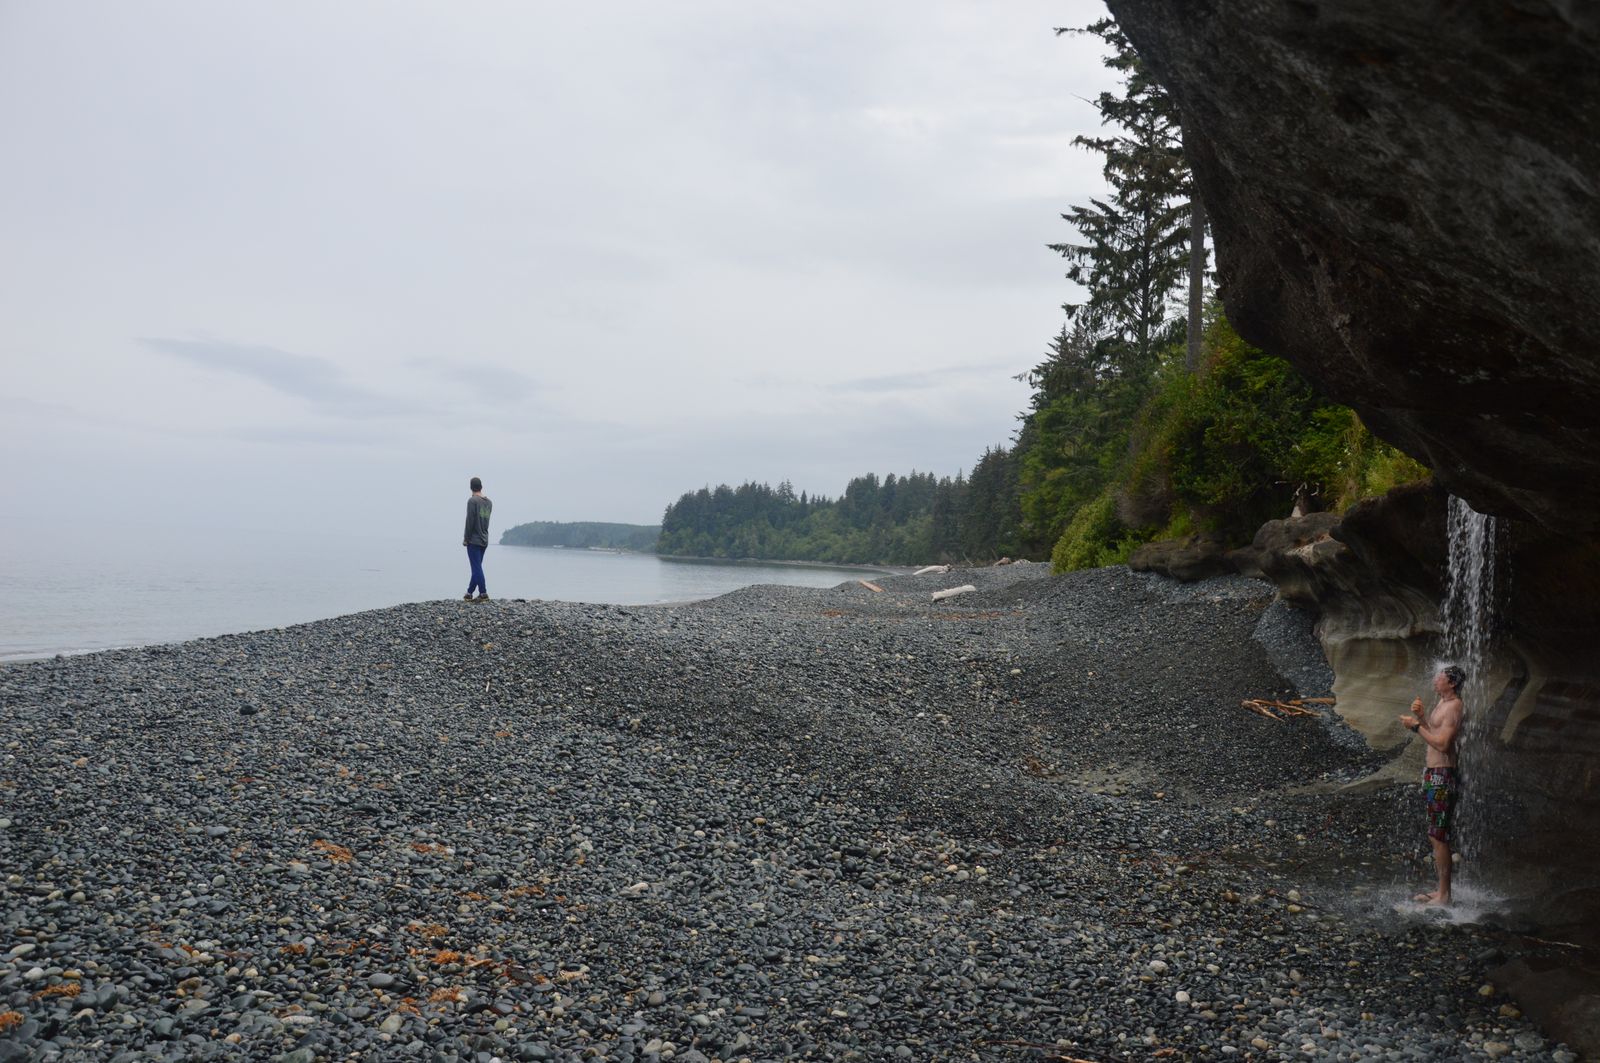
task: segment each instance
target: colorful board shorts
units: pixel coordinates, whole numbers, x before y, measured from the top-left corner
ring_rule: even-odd
[[[1452,813],[1460,794],[1459,782],[1455,769],[1450,767],[1431,767],[1424,770],[1422,780],[1428,826],[1427,831],[1429,837],[1446,842],[1450,841],[1450,833]]]

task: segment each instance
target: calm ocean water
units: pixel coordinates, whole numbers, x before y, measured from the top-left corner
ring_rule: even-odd
[[[166,642],[280,626],[415,601],[461,597],[469,577],[465,551],[448,540],[374,536],[339,541],[246,531],[181,541],[155,530],[120,527],[52,529],[48,540],[32,539],[19,521],[0,521],[0,661],[90,650]],[[492,545],[484,562],[490,595],[497,598],[526,598],[634,605],[708,598],[755,583],[830,586],[864,575],[860,570],[668,561],[651,556]]]

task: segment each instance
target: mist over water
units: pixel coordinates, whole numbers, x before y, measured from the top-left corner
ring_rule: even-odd
[[[0,519],[0,661],[173,641],[287,625],[415,601],[460,598],[468,581],[467,558],[458,541],[460,527],[419,529],[415,534],[364,534],[334,538],[309,530],[293,535],[279,529],[189,533],[156,526],[82,524],[41,530],[15,518]],[[861,571],[774,565],[675,562],[645,555],[491,546],[484,562],[491,596],[634,605],[708,598],[755,583],[828,587],[862,575]]]

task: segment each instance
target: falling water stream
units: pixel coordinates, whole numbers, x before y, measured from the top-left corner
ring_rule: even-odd
[[[1493,738],[1489,725],[1492,688],[1488,680],[1495,594],[1495,518],[1477,512],[1454,495],[1448,501],[1448,581],[1441,615],[1444,649],[1449,661],[1460,665],[1467,677],[1463,688],[1464,720],[1458,747],[1458,766],[1463,792],[1454,832],[1463,870],[1470,879],[1474,866],[1490,848],[1490,803],[1499,783]]]

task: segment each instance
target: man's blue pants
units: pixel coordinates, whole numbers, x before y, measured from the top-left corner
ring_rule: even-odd
[[[468,595],[475,591],[487,597],[486,585],[482,565],[486,548],[482,546],[470,545],[466,547],[471,569],[471,581],[467,590]]]

